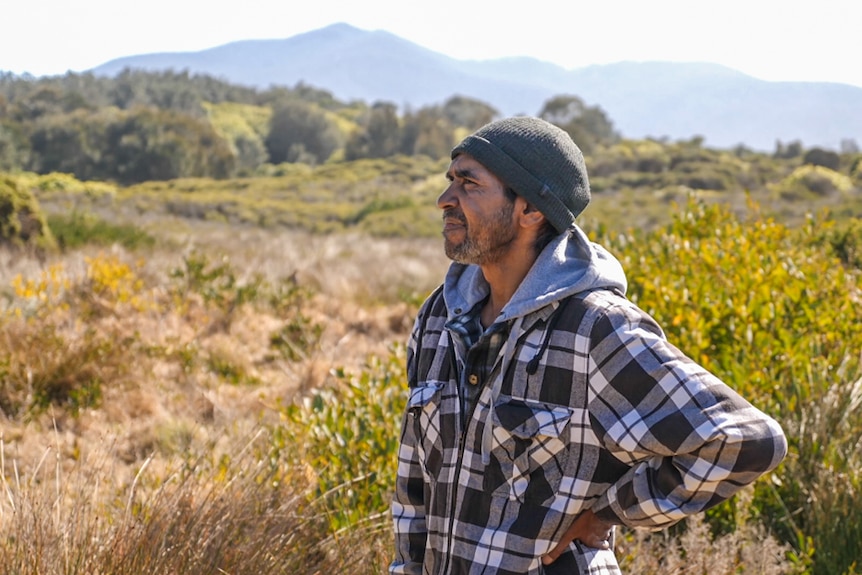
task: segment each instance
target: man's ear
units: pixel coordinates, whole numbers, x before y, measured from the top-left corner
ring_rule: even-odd
[[[524,227],[528,227],[540,225],[545,220],[545,216],[533,205],[529,202],[525,202],[525,205],[521,214],[521,222]]]

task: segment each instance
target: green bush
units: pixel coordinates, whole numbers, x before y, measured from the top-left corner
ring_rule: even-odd
[[[812,218],[806,227],[792,230],[765,217],[753,205],[746,222],[720,206],[708,206],[691,201],[670,226],[656,233],[640,233],[604,238],[621,258],[629,276],[631,298],[657,319],[674,343],[764,410],[777,417],[788,435],[791,453],[777,471],[758,482],[753,503],[754,513],[795,547],[799,559],[814,553],[813,573],[847,573],[862,552],[862,503],[855,495],[862,479],[862,455],[856,446],[862,444],[862,413],[856,408],[858,380],[862,374],[859,352],[862,347],[862,308],[858,305],[860,278],[858,270],[848,269],[818,237],[823,225]]]
[[[406,403],[406,376],[403,346],[394,347],[387,358],[370,358],[365,370],[356,376],[341,370],[337,372],[338,384],[335,388],[319,390],[299,404],[288,406],[282,411],[286,422],[275,436],[281,438],[280,448],[300,449],[299,457],[317,473],[318,481],[317,495],[326,499],[331,510],[333,526],[337,528],[355,525],[368,520],[384,520],[395,478],[396,454],[401,420]]]
[[[840,224],[833,222],[827,222],[818,233],[818,240],[830,248],[833,254],[837,257],[846,265],[862,270],[862,220],[854,218]]]
[[[51,214],[47,218],[47,222],[61,249],[72,249],[87,245],[109,246],[117,243],[130,250],[152,247],[155,243],[155,238],[142,229],[130,224],[113,224],[90,214],[74,211],[68,214],[64,213]]]
[[[269,295],[269,302],[270,306],[284,323],[279,329],[270,334],[270,347],[278,352],[283,358],[293,362],[299,361],[308,357],[319,348],[320,339],[323,333],[324,326],[316,322],[304,313],[303,309],[313,292],[307,288],[299,286],[294,279],[289,278],[276,284]]]
[[[240,281],[233,266],[226,257],[219,264],[213,264],[207,255],[199,251],[195,251],[183,257],[183,265],[172,270],[169,277],[173,280],[173,289],[175,296],[184,297],[192,293],[199,295],[206,302],[222,312],[228,317],[243,304],[255,301],[260,297],[263,283],[263,279],[257,275],[247,282]]]
[[[30,190],[20,186],[17,180],[11,177],[0,175],[0,245],[10,245],[17,248],[33,249],[37,251],[56,248],[56,243],[46,222],[45,217],[36,198]]]
[[[853,183],[849,177],[822,166],[804,165],[795,170],[781,181],[773,185],[773,191],[785,200],[808,199],[839,194],[844,194],[852,191]]]

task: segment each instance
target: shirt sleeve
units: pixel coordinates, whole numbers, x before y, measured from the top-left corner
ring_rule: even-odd
[[[591,507],[600,519],[627,526],[660,529],[718,504],[778,465],[787,453],[787,441],[778,423],[745,400],[729,387],[669,343],[653,319],[632,304],[610,307],[595,323],[592,330],[589,360],[589,390],[591,422],[602,446],[630,468]]]
[[[396,481],[391,509],[394,526],[395,557],[389,568],[390,574],[421,575],[427,537],[427,530],[425,520],[425,483],[419,460],[419,454],[413,412],[408,404],[402,419],[401,434],[398,452]],[[411,388],[416,384],[416,353],[421,331],[420,320],[418,319],[409,340],[407,352],[407,369],[408,381]],[[427,304],[419,313],[420,318],[427,312]]]
[[[402,428],[401,441],[398,453],[398,463],[395,490],[391,508],[394,525],[395,549],[395,557],[390,567],[390,574],[421,574],[427,536],[425,520],[424,489],[424,480],[416,457],[417,453],[411,419],[409,412],[405,414]]]

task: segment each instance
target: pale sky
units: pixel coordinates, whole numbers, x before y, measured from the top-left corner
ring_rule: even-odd
[[[479,60],[512,56],[530,56],[571,68],[625,61],[678,61],[719,63],[765,80],[842,82],[862,87],[862,0],[556,0],[476,0],[454,1],[366,0],[83,0],[0,0],[0,70],[41,76],[83,71],[119,57],[153,52],[196,51],[240,40],[286,38],[342,21],[365,30],[385,30],[427,48],[460,59]]]

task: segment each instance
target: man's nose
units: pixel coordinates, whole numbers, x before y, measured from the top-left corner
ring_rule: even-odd
[[[454,207],[457,203],[455,195],[453,191],[453,184],[450,183],[447,187],[437,199],[437,208],[444,210],[448,208]]]

